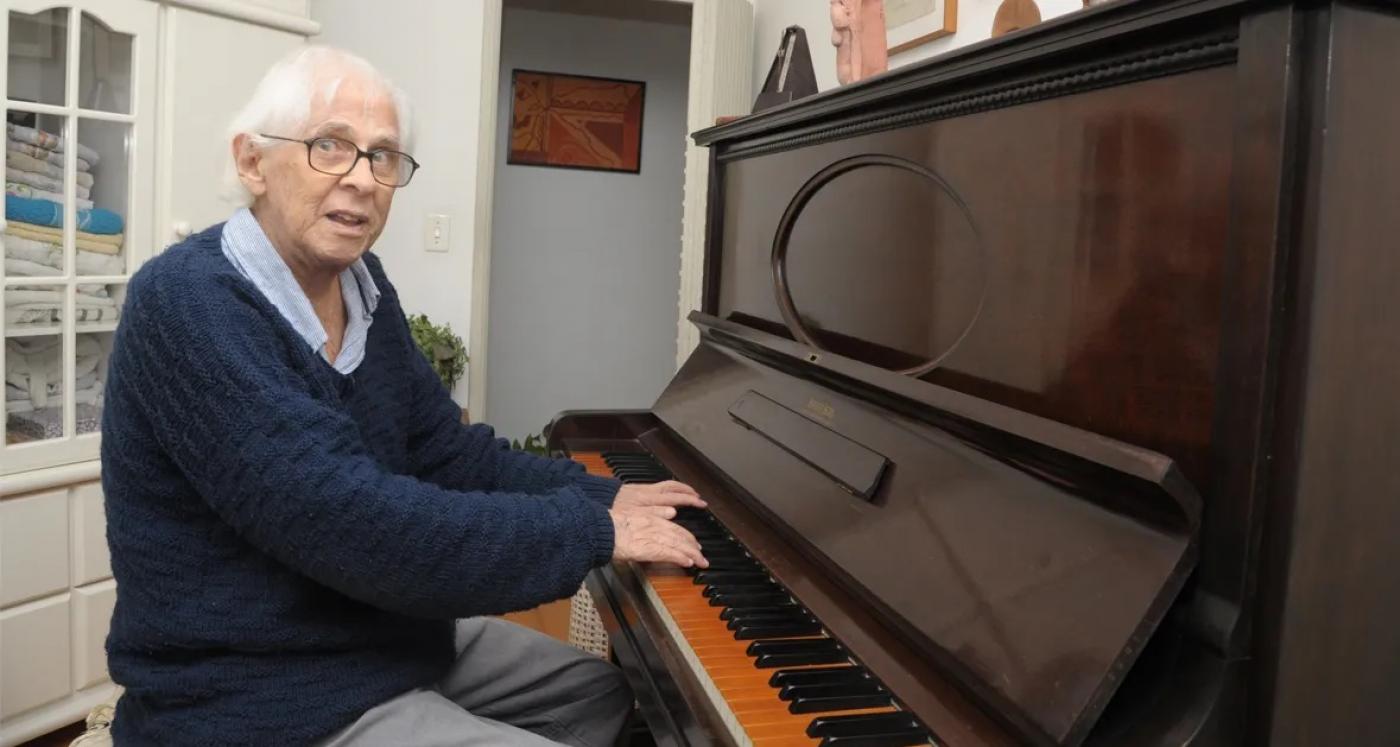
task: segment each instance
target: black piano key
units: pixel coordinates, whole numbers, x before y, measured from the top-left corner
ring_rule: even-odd
[[[720,552],[715,553],[704,553],[706,558],[710,562],[709,570],[737,571],[751,571],[760,567],[750,558]]]
[[[769,573],[762,571],[740,572],[706,570],[696,574],[693,582],[698,585],[710,585],[718,583],[741,583],[753,581],[771,581]]]
[[[853,695],[836,695],[821,697],[811,697],[799,696],[789,702],[788,711],[793,714],[816,713],[845,710],[883,707],[893,705],[893,698],[887,693],[868,693]]]
[[[632,467],[620,467],[620,469],[613,470],[613,476],[625,483],[628,481],[633,481],[633,483],[659,483],[658,474],[650,470],[639,470]]]
[[[931,736],[925,729],[919,728],[902,731],[871,735],[863,735],[847,737],[832,737],[824,738],[820,743],[819,747],[910,747],[930,744]]]
[[[807,736],[824,740],[821,744],[845,745],[852,747],[877,747],[881,745],[892,747],[905,747],[929,742],[931,736],[912,715],[902,712],[893,713],[819,716],[813,720],[806,730]]]
[[[762,669],[843,663],[847,661],[846,652],[839,650],[833,651],[820,651],[781,653],[766,653],[755,657],[755,667]]]
[[[731,620],[736,616],[741,615],[747,612],[764,611],[777,611],[781,610],[799,612],[806,612],[802,608],[790,599],[787,603],[775,605],[749,606],[741,606],[729,607],[720,612],[719,619],[726,620]]]
[[[710,566],[706,569],[693,569],[697,572],[705,570],[732,572],[754,572],[761,571],[761,567],[751,560],[746,561],[733,558],[716,558],[706,556]]]
[[[713,595],[709,598],[709,606],[720,607],[767,606],[777,606],[793,600],[787,593],[778,593],[766,592],[753,594],[735,593],[721,593]]]
[[[814,617],[803,609],[795,608],[756,612],[746,612],[731,615],[728,619],[728,629],[733,630],[737,629],[739,625],[757,623],[804,622],[815,621]]]
[[[755,622],[747,624],[741,624],[734,632],[735,640],[760,640],[796,636],[814,635],[821,632],[821,626],[817,621],[813,620],[809,622],[790,623],[792,622],[776,623]]]
[[[717,529],[692,521],[673,519],[675,523],[691,532],[698,540],[726,541],[732,544],[736,547],[742,547],[730,537]]]
[[[609,451],[601,452],[605,461],[634,462],[639,462],[649,464],[659,464],[655,457],[646,452],[634,451]]]
[[[864,680],[838,683],[787,685],[779,690],[779,699],[785,701],[792,701],[802,698],[820,698],[840,696],[877,695],[886,695],[890,694],[877,681],[868,678]]]
[[[792,685],[811,685],[869,681],[873,679],[863,667],[855,666],[844,666],[806,669],[780,670],[770,677],[769,684],[777,689]]]
[[[758,594],[762,593],[773,594],[782,593],[782,587],[769,581],[767,582],[737,583],[724,583],[707,585],[702,592],[703,597],[712,597],[718,594]]]
[[[751,656],[755,656],[767,653],[782,653],[795,651],[828,650],[841,650],[841,645],[833,638],[820,638],[818,639],[798,639],[758,641],[750,644],[746,649],[746,653]]]

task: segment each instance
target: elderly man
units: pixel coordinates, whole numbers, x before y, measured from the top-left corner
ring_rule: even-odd
[[[572,594],[589,569],[614,559],[706,564],[694,538],[670,520],[679,505],[704,505],[691,489],[676,482],[641,488],[589,476],[573,463],[512,452],[483,425],[468,426],[411,339],[399,298],[370,249],[384,226],[396,189],[407,186],[416,169],[406,99],[368,64],[341,51],[306,47],[272,68],[234,124],[231,145],[236,174],[251,206],[159,255],[132,279],[110,366],[102,454],[111,554],[119,592],[108,644],[110,672],[126,688],[113,723],[117,744],[606,745],[617,739],[633,699],[613,666],[522,628],[481,616],[526,608]]]

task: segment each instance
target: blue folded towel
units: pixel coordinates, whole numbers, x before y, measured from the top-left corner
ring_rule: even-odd
[[[29,198],[6,194],[5,199],[5,215],[6,219],[54,227],[63,227],[63,205],[49,200]],[[99,234],[121,234],[124,230],[124,219],[118,213],[102,208],[77,210],[78,230]]]

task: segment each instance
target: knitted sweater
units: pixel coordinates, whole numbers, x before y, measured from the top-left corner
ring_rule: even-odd
[[[513,452],[484,425],[462,426],[459,411],[413,342],[397,297],[373,254],[365,257],[383,295],[371,325],[365,359],[351,376],[341,375],[312,351],[266,298],[231,266],[220,249],[219,225],[159,254],[132,278],[109,366],[102,440],[102,476],[117,600],[107,645],[111,677],[126,688],[113,725],[117,744],[300,744],[326,736],[386,699],[437,680],[453,661],[453,618],[523,609],[573,594],[588,571],[611,558],[614,531],[607,510],[619,483],[588,476],[574,463]]]

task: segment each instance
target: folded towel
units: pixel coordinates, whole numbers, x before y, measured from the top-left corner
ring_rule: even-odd
[[[9,221],[6,231],[18,231],[19,235],[57,243],[61,243],[63,236],[63,228],[16,221]],[[124,234],[105,234],[93,233],[80,230],[76,232],[77,239],[103,244],[120,248],[124,242]]]
[[[50,201],[33,199],[7,194],[5,198],[5,219],[61,228],[63,217],[63,205]],[[124,219],[116,213],[103,208],[78,210],[77,229],[99,234],[121,234],[124,229]]]
[[[62,229],[55,229],[59,232],[55,235],[48,232],[40,232],[27,228],[28,224],[16,221],[8,222],[4,235],[10,238],[24,239],[52,244],[61,248],[62,244]],[[110,255],[118,255],[122,252],[120,244],[114,244],[89,238],[95,234],[80,231],[76,232],[75,245],[78,249],[94,253]],[[118,275],[122,270],[117,269]]]
[[[57,406],[18,412],[12,409],[7,420],[7,434],[18,442],[43,440],[63,437],[63,407]],[[80,403],[75,407],[75,427],[78,434],[96,432],[100,430],[102,413],[100,396],[94,404]]]
[[[42,147],[20,142],[13,139],[6,139],[6,149],[11,152],[26,155],[61,168],[65,162],[66,155]],[[85,159],[77,158],[77,180],[80,185],[90,187],[95,179],[91,173],[91,164]]]
[[[10,326],[41,326],[58,323],[63,320],[62,303],[43,303],[41,304],[24,304],[8,305],[4,307],[5,325]],[[77,306],[74,312],[75,323],[92,323],[117,320],[120,316],[120,310],[116,307]]]
[[[4,257],[4,269],[7,276],[44,277],[61,275],[62,271],[58,268],[49,265],[8,256]]]
[[[64,139],[51,133],[41,130],[7,122],[6,124],[8,137],[23,143],[39,146],[60,153],[68,151],[67,144]],[[99,163],[100,155],[93,149],[80,143],[76,147],[77,155],[81,158],[87,160],[90,164],[95,165]]]
[[[17,306],[8,306],[4,308],[4,322],[6,327],[17,326],[44,326],[57,323],[59,316],[59,310],[52,305]]]
[[[13,195],[26,198],[47,200],[61,204],[65,201],[62,194],[36,188],[30,185],[6,181],[5,189],[6,195]],[[81,210],[89,210],[95,207],[92,200],[74,197],[74,204]]]
[[[95,369],[94,370],[77,378],[74,390],[76,394],[80,395],[84,392],[88,392],[89,396],[94,393],[101,393],[101,382]],[[26,402],[32,404],[33,400],[28,389],[24,387],[16,386],[7,382],[5,386],[5,398],[8,403]],[[54,398],[61,396],[64,388],[59,381],[49,381],[47,387],[47,397]]]
[[[4,268],[6,276],[35,277],[51,277],[61,275],[60,270],[47,264],[42,264],[21,259],[6,257],[4,261]],[[111,298],[106,286],[99,283],[78,283],[77,287],[78,293],[99,298]]]
[[[6,289],[5,302],[7,306],[12,305],[44,303],[63,303],[64,291],[56,290],[43,290],[35,286],[15,286]],[[81,292],[75,294],[76,306],[83,307],[87,306],[94,307],[114,308],[116,304],[114,299],[101,297]]]
[[[6,150],[6,167],[23,170],[57,179],[63,179],[63,167],[59,164],[54,164],[25,154],[14,150]]]
[[[31,171],[15,168],[6,168],[5,173],[6,180],[54,192],[62,193],[63,188],[62,179]],[[90,197],[90,188],[78,182],[75,186],[77,197],[86,199]]]
[[[5,258],[26,260],[58,269],[63,268],[63,252],[61,244],[51,241],[42,241],[7,233],[0,235],[0,242],[4,247]],[[86,241],[80,238],[76,257],[77,271],[79,275],[122,275],[125,269],[124,260],[120,254],[114,255],[106,251],[96,252],[83,248]],[[8,224],[12,227],[23,224],[16,223]],[[80,232],[80,236],[90,235]]]

